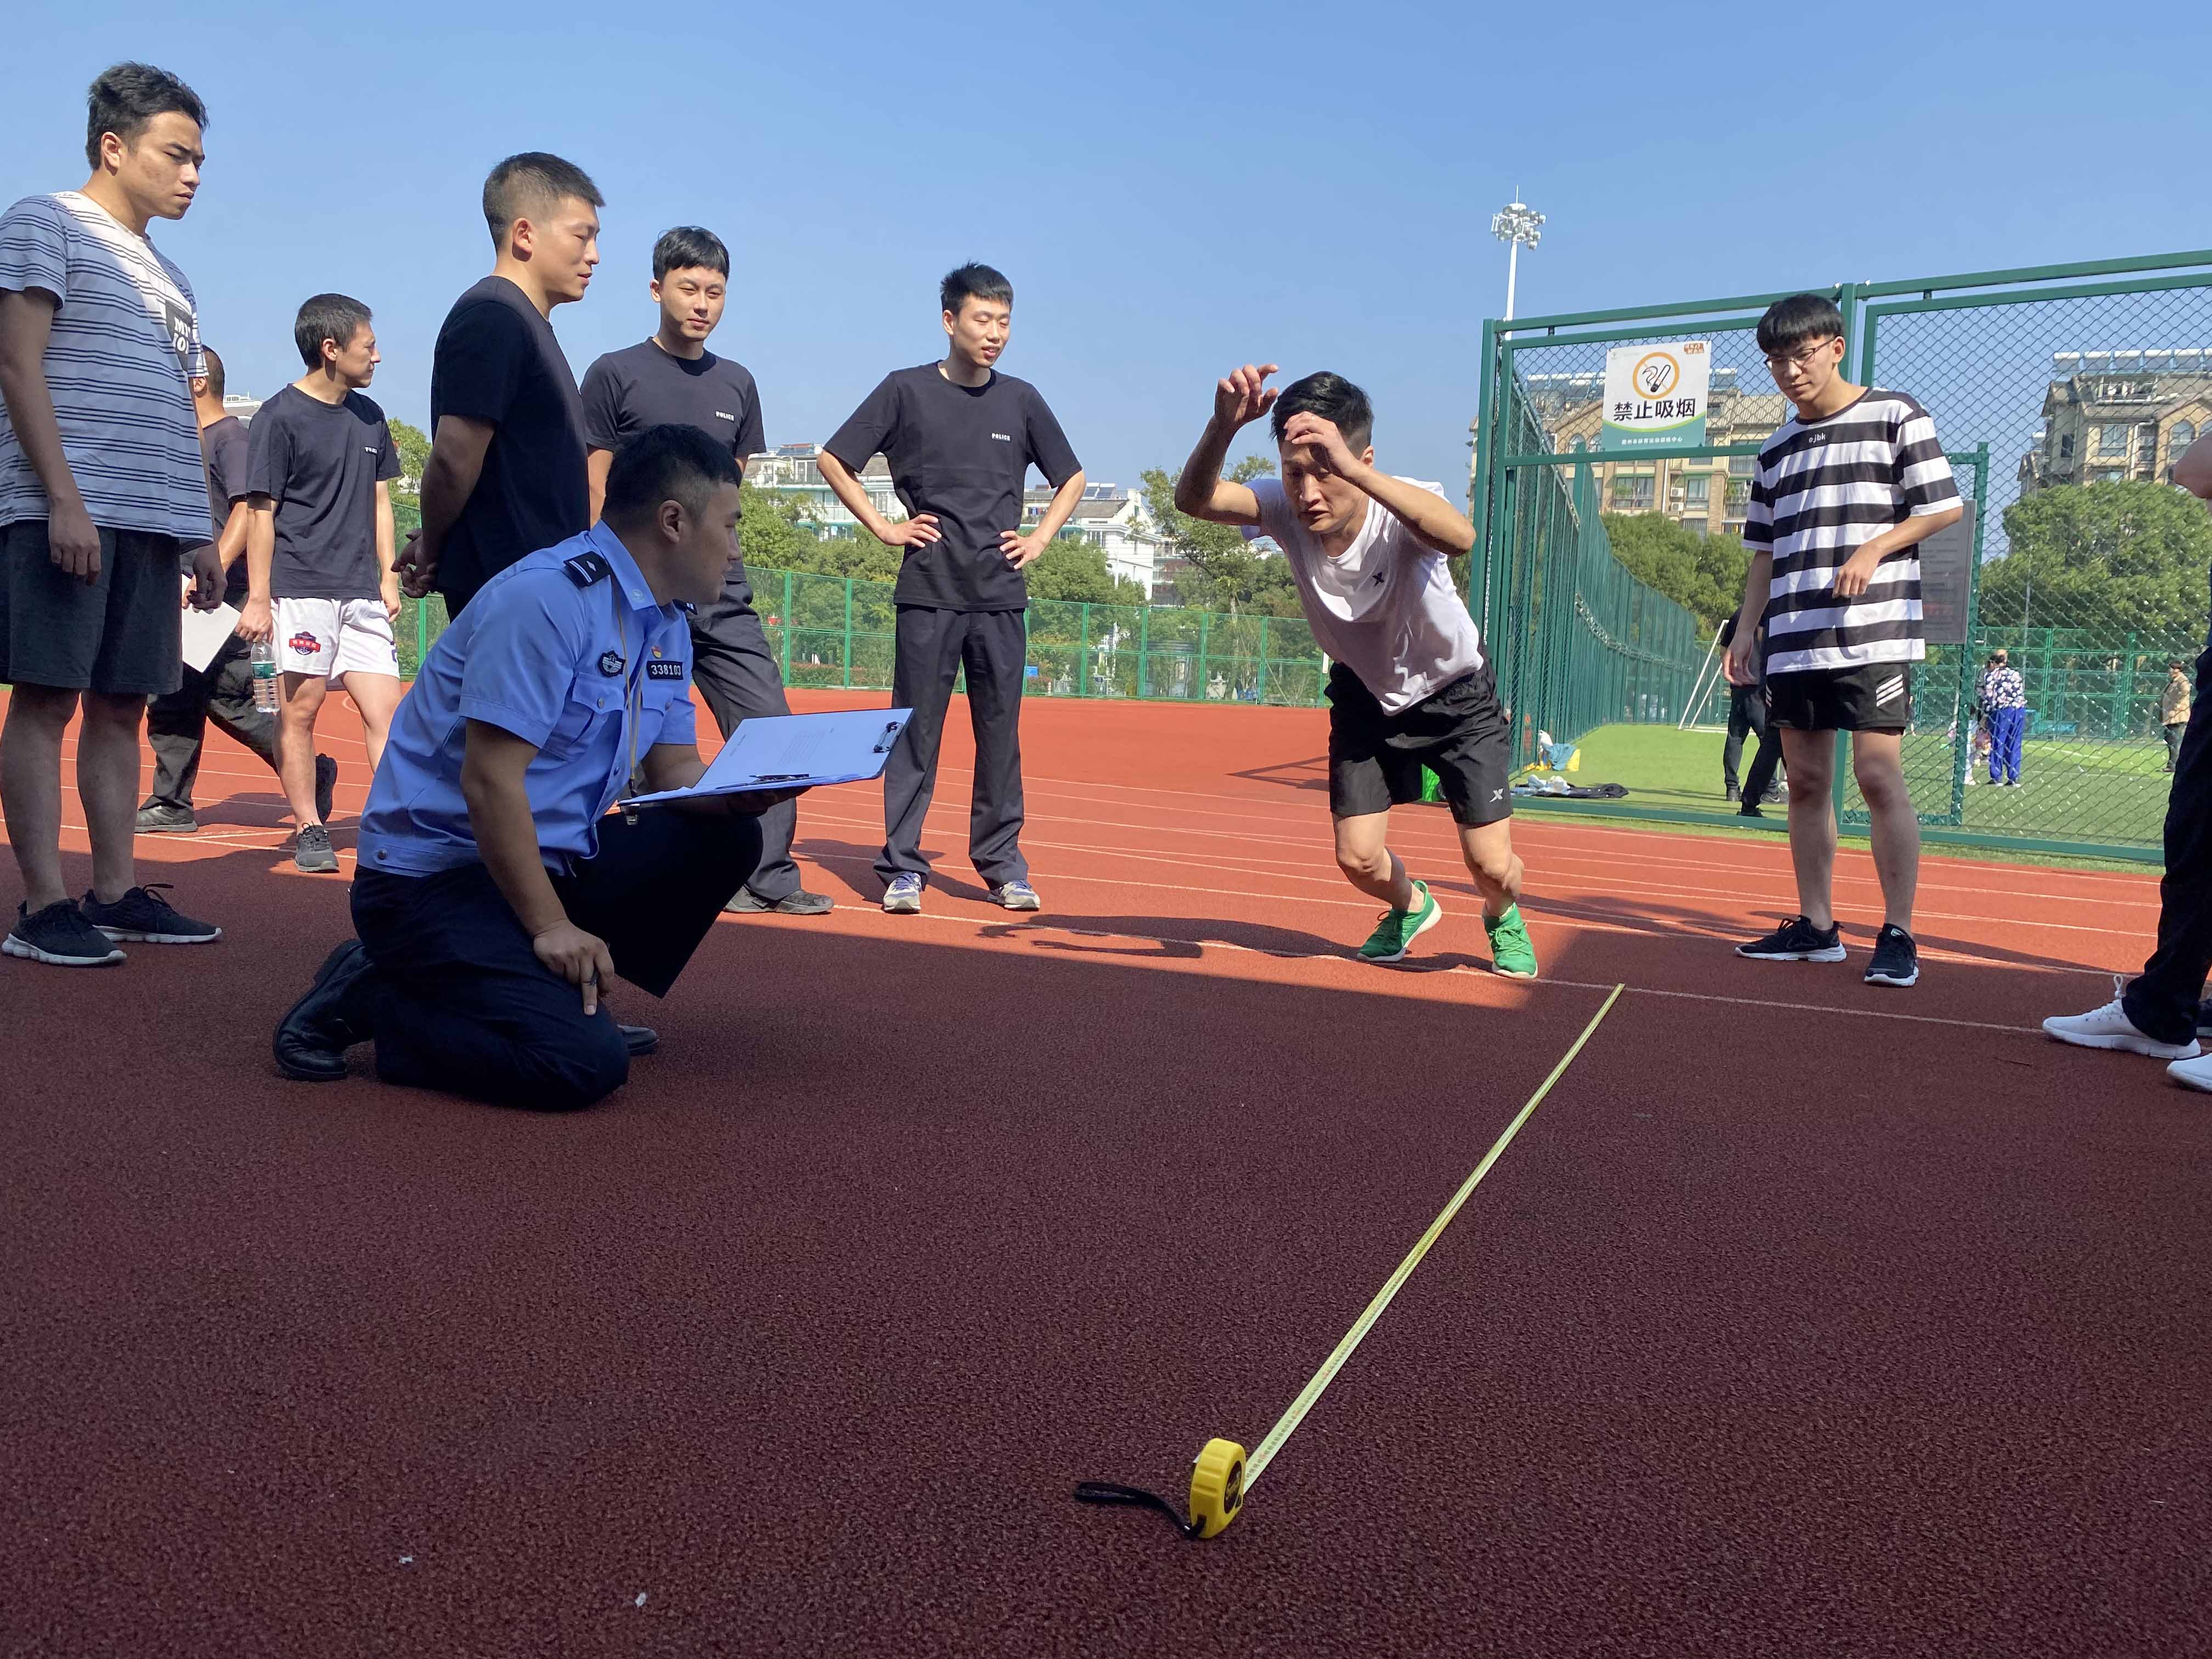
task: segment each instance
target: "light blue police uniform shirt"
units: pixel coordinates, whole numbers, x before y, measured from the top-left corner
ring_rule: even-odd
[[[460,783],[468,720],[486,721],[538,747],[524,780],[545,864],[558,873],[597,852],[596,824],[626,790],[632,752],[641,763],[654,744],[689,744],[696,741],[696,713],[687,690],[692,659],[689,609],[659,605],[620,538],[603,526],[526,557],[493,578],[434,643],[394,718],[362,820],[357,848],[360,869],[419,878],[481,860]],[[639,710],[634,741],[625,728],[633,699]]]

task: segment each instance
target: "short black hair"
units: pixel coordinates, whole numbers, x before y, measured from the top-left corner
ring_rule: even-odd
[[[495,246],[504,247],[508,230],[517,219],[528,216],[532,210],[542,212],[568,199],[579,199],[595,208],[604,205],[604,198],[589,176],[575,165],[546,152],[523,152],[504,158],[488,175],[483,191],[483,210]]]
[[[1824,295],[1801,293],[1775,302],[1765,310],[1756,329],[1756,343],[1762,353],[1770,355],[1797,348],[1810,341],[1844,337],[1844,319],[1834,301]]]
[[[100,140],[112,131],[128,146],[157,115],[167,112],[182,112],[204,130],[209,125],[204,105],[198,94],[179,77],[159,68],[136,62],[124,62],[106,69],[88,87],[88,111],[87,147],[88,161],[96,170],[100,165]]]
[[[727,276],[730,271],[729,254],[724,243],[711,231],[694,226],[675,228],[663,233],[656,242],[653,253],[653,276],[655,282],[662,280],[672,270],[687,269],[709,269]]]
[[[326,338],[343,349],[350,343],[358,328],[371,322],[372,313],[365,304],[343,294],[325,293],[309,297],[299,308],[295,325],[295,341],[304,364],[310,368],[319,368],[322,362],[320,346]]]
[[[740,485],[741,478],[728,447],[690,424],[670,422],[646,428],[616,450],[608,469],[602,512],[606,520],[633,520],[672,498],[696,514],[702,511],[707,495],[718,484]]]
[[[204,366],[200,376],[206,383],[210,395],[220,402],[225,395],[226,382],[224,365],[218,353],[211,347],[203,343],[202,351]]]
[[[2183,671],[2184,665],[2180,661],[2170,659],[2167,664],[2168,671],[2176,672]]]
[[[946,274],[940,285],[941,310],[957,317],[968,299],[974,298],[1012,306],[1014,293],[1009,279],[994,267],[971,261]]]
[[[1279,446],[1290,417],[1300,412],[1310,412],[1335,424],[1348,447],[1357,453],[1371,441],[1373,416],[1370,398],[1361,388],[1334,372],[1322,371],[1304,377],[1284,389],[1273,405],[1270,426]]]

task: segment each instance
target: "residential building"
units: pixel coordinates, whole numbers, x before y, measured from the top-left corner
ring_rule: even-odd
[[[799,503],[799,522],[818,535],[860,534],[859,522],[836,496],[817,466],[822,446],[811,443],[782,445],[750,459],[745,468],[747,483]],[[888,464],[881,454],[870,458],[859,477],[873,509],[889,521],[902,521],[907,514],[894,489]]]
[[[2042,426],[2017,469],[2021,495],[2048,487],[2124,479],[2170,480],[2172,464],[2212,423],[2212,349],[2179,349],[2055,353],[2042,412]]]
[[[1168,556],[1168,544],[1152,522],[1144,495],[1109,483],[1089,483],[1077,504],[1062,535],[1074,535],[1103,550],[1110,575],[1139,583],[1149,600],[1164,575],[1162,567]],[[1056,492],[1046,487],[1025,491],[1023,522],[1032,525],[1041,517]]]
[[[1755,459],[1751,455],[1662,460],[1629,452],[1601,452],[1604,375],[1594,373],[1527,375],[1522,392],[1547,434],[1548,450],[1558,454],[1591,452],[1601,510],[1613,513],[1659,513],[1700,535],[1720,532],[1741,534]],[[1737,369],[1716,366],[1711,374],[1705,443],[1717,445],[1764,442],[1788,417],[1787,402],[1778,392],[1746,392],[1737,385]]]

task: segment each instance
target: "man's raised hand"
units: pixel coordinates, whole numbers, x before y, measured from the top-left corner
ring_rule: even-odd
[[[1279,366],[1273,364],[1260,366],[1246,364],[1217,382],[1214,417],[1218,422],[1239,428],[1267,415],[1279,395],[1278,390],[1264,386],[1265,379],[1279,371]]]
[[[1352,453],[1335,423],[1310,411],[1300,411],[1292,415],[1284,428],[1281,442],[1285,448],[1304,448],[1321,463],[1321,471],[1340,477],[1350,477],[1363,463]]]

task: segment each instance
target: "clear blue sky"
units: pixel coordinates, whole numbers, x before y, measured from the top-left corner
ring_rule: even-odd
[[[1212,378],[1248,357],[1349,374],[1375,395],[1379,459],[1396,471],[1463,479],[1481,319],[1501,309],[1505,260],[1487,220],[1516,185],[1551,221],[1521,274],[1522,313],[2194,247],[2212,241],[2204,171],[2212,151],[2212,27],[2203,7],[2051,3],[1813,9],[1589,0],[1577,6],[1130,0],[1128,4],[655,7],[372,8],[246,3],[66,5],[36,0],[12,12],[0,100],[0,197],[82,184],[84,84],[110,60],[137,56],[182,74],[210,104],[209,168],[198,205],[156,240],[188,271],[234,388],[264,395],[298,372],[289,330],[297,301],[321,289],[349,291],[375,308],[386,361],[374,392],[393,414],[424,419],[431,342],[450,301],[490,264],[477,198],[488,166],[514,149],[551,149],[586,167],[608,197],[599,278],[555,324],[575,368],[649,331],[648,248],[670,223],[704,222],[734,249],[732,305],[714,345],[757,374],[772,442],[823,439],[886,369],[936,356],[935,279],[968,257],[1001,265],[1018,287],[1016,333],[1005,366],[1045,392],[1094,477],[1132,484],[1143,466],[1179,465],[1203,418]]]

